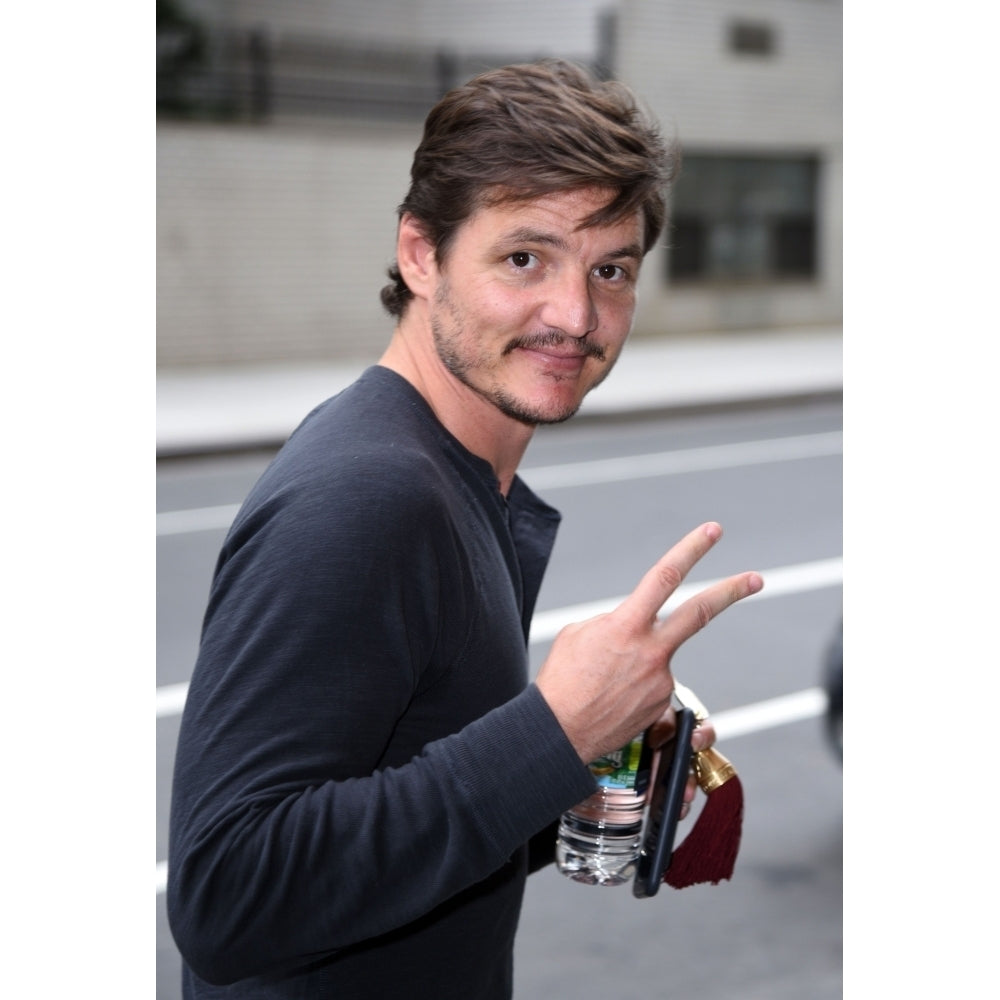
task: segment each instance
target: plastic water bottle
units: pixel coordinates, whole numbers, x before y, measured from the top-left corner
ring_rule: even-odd
[[[570,879],[589,885],[619,885],[629,881],[634,875],[641,845],[644,808],[649,781],[651,752],[641,734],[618,751],[600,758],[589,765],[598,783],[597,792],[562,815],[559,826],[556,854],[557,868]]]

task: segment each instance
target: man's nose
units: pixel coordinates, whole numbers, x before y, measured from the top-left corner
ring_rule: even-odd
[[[594,303],[589,276],[566,272],[557,277],[548,287],[546,299],[541,318],[543,323],[548,327],[560,330],[568,336],[579,339],[596,329],[598,322],[597,308]]]

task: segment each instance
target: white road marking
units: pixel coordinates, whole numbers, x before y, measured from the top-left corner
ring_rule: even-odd
[[[818,717],[826,708],[826,696],[822,688],[810,688],[798,692],[730,710],[713,712],[711,717],[720,742],[783,725]],[[167,861],[159,861],[156,866],[156,895],[165,893],[167,881]]]
[[[832,558],[760,571],[764,581],[764,589],[746,600],[750,601],[770,598],[843,584],[843,558]],[[562,627],[573,622],[582,621],[613,609],[624,599],[625,595],[535,613],[529,638],[532,644],[551,641]],[[177,715],[182,711],[188,688],[187,682],[160,686],[156,690],[156,718],[162,718]],[[664,606],[669,609],[709,585],[713,580],[683,583]]]
[[[829,586],[841,585],[843,581],[843,561],[841,557],[775,568],[762,572],[765,584],[763,591],[746,600],[759,600]],[[541,643],[551,641],[562,627],[610,611],[620,603],[626,595],[613,597],[535,613],[530,636],[531,643]],[[182,711],[188,688],[187,682],[157,687],[156,714],[157,718],[175,715]],[[699,581],[682,584],[664,607],[675,606],[714,581]]]
[[[157,536],[181,534],[210,530],[228,529],[240,507],[240,503],[216,506],[163,512],[157,513],[156,530]]]
[[[843,434],[838,431],[756,441],[752,441],[632,456],[627,456],[525,469],[522,475],[534,490],[550,489],[655,477],[784,461],[823,457],[843,453]]]
[[[180,714],[183,709],[189,686],[187,682],[158,686],[156,690],[156,714],[157,718]]]
[[[826,710],[827,698],[825,691],[818,686],[733,709],[715,712],[711,715],[718,739],[722,741],[819,716]]]
[[[760,571],[764,581],[764,589],[744,601],[750,601],[781,596],[831,586],[841,585],[843,581],[843,560],[839,557]],[[610,611],[623,601],[627,595],[619,596],[536,613],[533,618],[530,638],[532,643],[548,642],[567,624],[584,620]],[[716,581],[704,580],[683,583],[666,603],[664,609],[672,608]]]
[[[522,476],[535,490],[565,488],[767,463],[829,456],[842,453],[843,433],[837,431],[638,455],[537,467],[523,469]],[[157,513],[156,521],[158,537],[228,528],[239,509],[239,504],[222,505]]]

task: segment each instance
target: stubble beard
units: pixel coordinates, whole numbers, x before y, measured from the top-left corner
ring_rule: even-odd
[[[474,359],[461,349],[466,326],[463,316],[450,297],[447,282],[438,287],[434,303],[449,316],[450,328],[446,329],[439,313],[431,316],[431,328],[436,351],[446,370],[461,383],[495,406],[503,414],[530,427],[562,423],[569,419],[579,410],[582,400],[553,414],[526,403],[509,392],[490,375],[496,364],[484,355]],[[588,356],[604,362],[607,353],[603,348],[584,339],[570,338],[558,331],[546,331],[515,338],[504,347],[501,357],[505,357],[517,349],[554,346],[570,339],[583,346]],[[586,391],[583,396],[604,381],[614,364],[608,366]],[[479,374],[485,384],[477,384],[474,374]]]

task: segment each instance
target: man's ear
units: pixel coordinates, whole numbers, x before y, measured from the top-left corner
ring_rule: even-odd
[[[405,212],[400,221],[397,238],[397,265],[401,275],[407,286],[416,297],[431,298],[437,275],[436,257],[433,245],[425,235],[422,225],[413,215]]]

